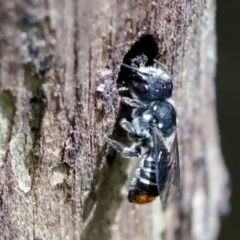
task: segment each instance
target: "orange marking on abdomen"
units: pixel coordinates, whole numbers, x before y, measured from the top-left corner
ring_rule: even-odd
[[[130,198],[129,197],[129,202],[137,204],[143,204],[151,202],[154,200],[155,200],[156,196],[154,196],[143,194],[138,194],[140,195],[135,195]]]

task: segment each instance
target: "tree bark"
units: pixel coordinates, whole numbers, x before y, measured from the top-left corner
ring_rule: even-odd
[[[216,119],[214,78],[216,61],[215,12],[215,1],[209,0],[203,1],[166,0],[156,1],[140,0],[136,1],[58,0],[17,0],[13,1],[0,1],[0,162],[1,169],[0,180],[0,239],[81,239],[194,239],[211,240],[216,239],[220,226],[220,216],[228,211],[228,174],[219,147],[218,129]],[[163,211],[159,200],[143,206],[130,204],[127,200],[127,178],[136,161],[117,158],[111,159],[104,138],[112,133],[119,112],[119,96],[117,90],[117,81],[121,63],[130,49],[141,37],[147,35],[156,41],[158,50],[157,57],[167,68],[171,74],[174,86],[174,96],[178,117],[178,138],[180,154],[181,176],[181,199],[179,203]],[[101,85],[105,89],[100,95],[96,92]]]

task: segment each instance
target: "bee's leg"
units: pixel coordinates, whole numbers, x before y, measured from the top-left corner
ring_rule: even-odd
[[[137,138],[137,135],[133,126],[132,123],[131,123],[124,118],[124,120],[123,118],[120,122],[120,125],[122,128],[123,129],[129,134],[133,136],[136,136]]]
[[[133,99],[126,97],[122,97],[121,102],[131,107],[135,108],[146,107],[146,105],[141,101],[137,99]]]
[[[141,147],[143,143],[141,142],[139,142],[135,144],[130,147],[125,146],[122,144],[114,140],[107,138],[106,137],[106,142],[113,148],[118,152],[120,153],[122,157],[139,157],[141,154]]]
[[[118,88],[118,91],[120,95],[129,93],[129,88],[125,86]]]
[[[120,126],[127,132],[129,137],[134,140],[137,140],[140,141],[138,140],[144,137],[137,134],[133,124],[126,120],[127,119],[122,119],[120,123]]]

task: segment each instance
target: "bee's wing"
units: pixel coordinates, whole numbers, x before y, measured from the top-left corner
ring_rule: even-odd
[[[161,131],[159,128],[152,129],[153,145],[153,156],[155,160],[156,174],[156,178],[161,201],[164,207],[165,207],[168,202],[173,202],[179,199],[180,186],[180,174],[179,159],[178,148],[177,137],[176,132],[170,148],[170,152],[167,151]]]

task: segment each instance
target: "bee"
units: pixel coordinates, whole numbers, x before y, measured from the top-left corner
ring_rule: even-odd
[[[140,204],[151,202],[159,195],[164,208],[167,203],[175,201],[179,198],[180,186],[180,175],[179,158],[177,138],[177,123],[176,112],[171,99],[172,95],[173,85],[170,77],[164,69],[159,61],[153,60],[159,67],[147,66],[134,67],[126,64],[122,64],[123,67],[130,69],[132,74],[129,76],[128,89],[131,97],[122,97],[122,102],[127,105],[133,108],[131,116],[133,120],[129,121],[123,118],[120,122],[121,127],[127,132],[128,137],[132,139],[133,143],[131,147],[126,146],[119,142],[108,138],[107,141],[111,147],[112,147],[124,157],[128,158],[133,157],[141,157],[141,148],[148,148],[142,157],[130,185],[128,196],[128,202]]]

